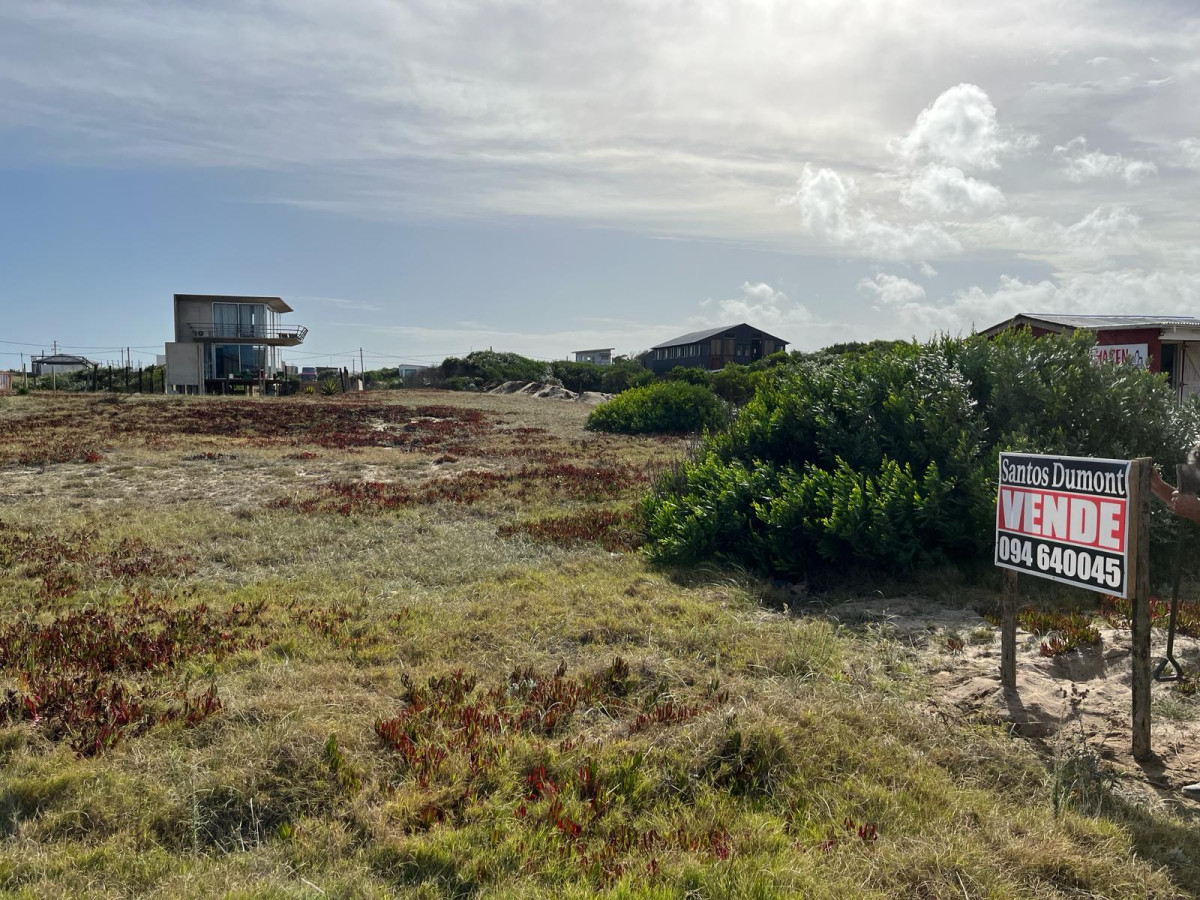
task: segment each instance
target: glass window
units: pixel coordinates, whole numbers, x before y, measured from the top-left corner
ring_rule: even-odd
[[[240,369],[240,346],[235,344],[215,344],[213,350],[214,355],[213,376],[219,379],[224,379],[236,374]]]
[[[224,379],[245,374],[256,378],[261,371],[266,371],[266,348],[260,346],[245,344],[214,344],[213,349],[213,378]]]

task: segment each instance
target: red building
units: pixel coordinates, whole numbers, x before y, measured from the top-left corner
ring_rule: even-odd
[[[1195,393],[1200,393],[1200,318],[1178,316],[1066,315],[1040,314],[1019,314],[982,332],[990,337],[1004,331],[1027,327],[1037,336],[1083,330],[1095,333],[1097,340],[1095,354],[1098,360],[1124,363],[1146,367],[1152,371],[1165,373],[1181,399]]]

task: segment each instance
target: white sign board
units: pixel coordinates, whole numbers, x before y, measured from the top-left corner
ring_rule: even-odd
[[[1095,362],[1102,363],[1108,362],[1131,365],[1137,368],[1147,368],[1149,363],[1148,343],[1128,344],[1098,345],[1092,349],[1092,357]]]
[[[1129,596],[1129,461],[1008,453],[1000,454],[995,563],[1001,567],[1124,598]]]

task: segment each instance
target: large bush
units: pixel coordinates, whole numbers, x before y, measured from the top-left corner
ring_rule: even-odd
[[[650,552],[662,562],[684,563],[717,556],[774,572],[801,573],[832,565],[904,570],[949,559],[982,558],[991,548],[997,454],[1004,449],[1121,458],[1149,455],[1168,465],[1180,461],[1199,430],[1196,404],[1178,405],[1161,377],[1129,367],[1094,364],[1089,353],[1094,340],[1085,335],[1039,339],[1023,332],[988,341],[982,337],[864,348],[857,352],[797,359],[773,371],[728,430],[708,436],[697,455],[668,477],[643,501],[642,512]]]
[[[616,394],[633,387],[640,387],[655,381],[655,376],[652,371],[644,367],[639,360],[622,357],[618,357],[606,369],[602,377],[601,388],[603,392]]]
[[[510,380],[525,381],[543,381],[549,376],[549,366],[544,362],[532,359],[514,353],[487,351],[474,351],[463,358],[450,357],[445,359],[437,371],[424,373],[429,377],[449,382],[455,379],[465,379],[471,384],[488,386]]]
[[[558,360],[550,363],[551,373],[566,389],[577,392],[592,391],[601,391],[604,373],[607,367],[592,363]]]
[[[586,423],[589,429],[632,434],[692,432],[720,427],[726,421],[726,411],[721,401],[706,387],[677,381],[657,383],[630,389],[620,394],[611,401],[594,408]]]

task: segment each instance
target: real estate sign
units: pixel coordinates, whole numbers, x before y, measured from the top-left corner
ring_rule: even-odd
[[[1130,461],[1009,453],[1000,454],[995,561],[997,566],[1125,598],[1129,596],[1129,544],[1130,536],[1129,481]]]

